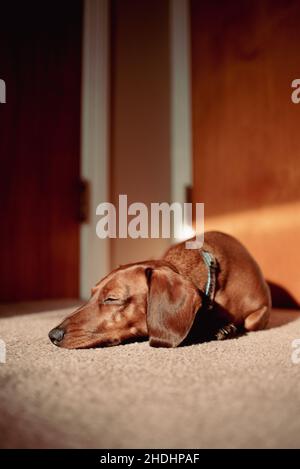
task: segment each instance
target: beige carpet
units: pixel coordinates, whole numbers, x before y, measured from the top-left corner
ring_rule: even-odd
[[[300,365],[291,363],[292,341],[300,336],[300,313],[278,312],[274,315],[273,324],[287,324],[229,341],[208,343],[170,350],[150,348],[146,342],[104,349],[72,351],[58,349],[48,341],[47,332],[71,310],[63,310],[0,318],[0,337],[7,343],[7,363],[0,365],[1,388],[0,393],[0,445],[5,448],[18,447],[97,447],[124,448],[128,447],[187,448],[249,448],[300,447]]]

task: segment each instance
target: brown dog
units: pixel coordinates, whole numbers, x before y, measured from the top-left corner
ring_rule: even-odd
[[[84,348],[98,346],[116,345],[128,340],[147,337],[151,346],[162,347],[176,347],[188,337],[193,340],[223,339],[236,334],[239,330],[252,331],[264,328],[268,321],[271,305],[271,301],[269,289],[257,264],[243,245],[231,236],[218,232],[207,232],[202,250],[188,250],[183,243],[171,247],[161,261],[147,261],[119,267],[103,279],[93,288],[90,300],[49,333],[50,340],[56,345],[67,348]]]

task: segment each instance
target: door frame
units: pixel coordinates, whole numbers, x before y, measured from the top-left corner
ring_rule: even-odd
[[[79,290],[81,298],[86,299],[90,296],[90,289],[101,278],[109,272],[109,239],[100,240],[96,234],[96,208],[98,204],[109,199],[109,54],[109,0],[84,0],[83,36],[82,57],[81,123],[81,178],[89,182],[90,210],[88,221],[80,226],[80,286]]]
[[[170,55],[171,71],[170,75],[171,79],[171,134],[171,201],[176,202],[183,203],[187,202],[186,193],[186,189],[192,185],[192,136],[191,101],[191,45],[190,22],[190,0],[170,0]]]

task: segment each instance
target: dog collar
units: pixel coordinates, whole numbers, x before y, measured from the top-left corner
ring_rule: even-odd
[[[204,250],[200,250],[204,262],[207,268],[207,280],[204,293],[206,298],[208,310],[212,308],[215,295],[216,285],[216,279],[218,267],[218,263],[214,256],[209,252]]]

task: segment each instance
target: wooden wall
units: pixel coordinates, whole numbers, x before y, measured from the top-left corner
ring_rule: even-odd
[[[220,229],[238,236],[249,248],[261,265],[267,278],[282,284],[300,299],[300,175],[300,106],[291,102],[291,82],[300,76],[300,1],[260,0],[225,1],[209,0],[191,0],[193,128],[194,201],[205,202],[206,229]]]

